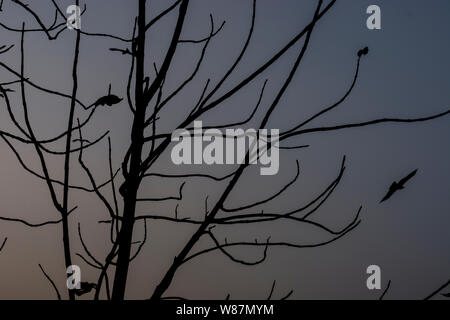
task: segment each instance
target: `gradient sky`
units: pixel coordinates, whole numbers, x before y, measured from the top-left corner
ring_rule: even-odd
[[[386,298],[421,299],[450,278],[450,169],[450,116],[430,122],[408,125],[390,124],[336,132],[306,135],[292,140],[292,144],[310,144],[311,148],[282,152],[279,175],[260,177],[256,168],[249,169],[226,203],[233,208],[271,195],[295,174],[295,159],[300,161],[301,177],[284,195],[265,209],[282,211],[298,207],[320,192],[337,175],[342,157],[347,155],[347,169],[341,185],[314,219],[338,229],[350,222],[359,206],[363,206],[362,223],[343,239],[322,248],[310,249],[271,248],[266,262],[256,267],[238,266],[219,253],[212,253],[187,264],[179,270],[167,294],[192,298],[216,298],[265,299],[274,280],[278,281],[273,298],[280,298],[293,289],[292,299],[375,299],[382,293],[366,289],[366,267],[373,264],[381,266],[383,287],[392,279],[391,288]],[[450,40],[450,4],[447,0],[339,1],[316,27],[307,54],[268,127],[287,129],[340,98],[350,85],[356,64],[356,52],[367,44],[371,52],[362,61],[359,80],[350,98],[334,112],[312,123],[311,127],[369,120],[381,117],[420,117],[450,109]],[[191,0],[182,39],[198,39],[208,35],[209,13],[213,14],[217,26],[226,19],[225,27],[212,42],[203,65],[196,78],[162,115],[160,127],[167,133],[182,120],[191,104],[198,99],[207,78],[216,83],[231,64],[245,41],[250,23],[252,0]],[[37,267],[40,262],[64,290],[64,268],[60,226],[50,226],[37,230],[13,223],[0,221],[0,241],[7,235],[8,243],[0,255],[0,299],[54,299],[54,293]],[[316,0],[258,0],[254,35],[248,51],[233,76],[228,79],[218,96],[267,60],[311,19]],[[45,185],[22,170],[6,143],[0,144],[0,215],[38,222],[58,218]],[[81,40],[80,67],[80,99],[88,103],[105,94],[111,82],[113,93],[124,97],[130,61],[128,57],[108,51],[112,47],[126,48],[124,44],[114,40],[85,37]],[[150,222],[148,242],[130,270],[127,298],[148,298],[171,261],[194,230],[190,227]],[[50,41],[42,34],[26,34],[26,75],[43,86],[67,92],[71,91],[71,72],[75,32],[65,31],[57,41]],[[264,110],[271,103],[298,52],[298,44],[252,84],[201,120],[210,125],[246,118],[253,108],[264,80],[268,78],[268,86],[262,101]],[[80,221],[85,240],[97,257],[103,259],[109,247],[108,227],[96,222],[109,217],[96,197],[73,191],[70,203],[80,206],[70,221],[73,253],[83,252],[75,229]],[[130,38],[138,1],[86,1],[88,10],[82,19],[82,29],[89,32],[107,32]],[[233,240],[273,239],[306,243],[328,237],[301,225],[279,222],[249,227],[217,228],[217,238]],[[130,138],[131,116],[126,103],[99,111],[84,136],[91,139],[108,130],[113,142],[113,165],[119,167]],[[49,137],[64,130],[70,102],[28,89],[31,118],[39,137]],[[179,213],[183,216],[202,217],[204,197],[216,200],[225,185],[196,180],[188,183]],[[166,83],[168,93],[189,75],[199,56],[200,45],[182,44],[177,52]],[[153,62],[160,65],[177,17],[171,13],[149,35],[147,70],[152,70]],[[86,153],[86,159],[100,182],[108,177],[107,143],[103,143]],[[0,17],[2,23],[19,28],[23,20],[29,28],[36,26],[28,14],[10,1],[6,1]],[[142,186],[141,194],[154,197],[176,194],[180,181],[149,180]],[[0,29],[1,44],[17,44],[13,51],[0,56],[0,60],[19,70],[19,34]],[[378,204],[391,183],[416,168],[420,168],[417,176],[389,202]],[[156,165],[163,172],[230,172],[232,167],[197,168],[172,166],[166,154]],[[382,8],[382,30],[372,32],[366,28],[366,8],[373,3]],[[175,201],[153,206],[139,206],[138,213],[173,215]],[[53,21],[53,10],[51,1],[27,1],[42,15],[48,25]],[[73,262],[81,266],[83,280],[96,281],[96,272],[75,256]],[[154,16],[168,6],[169,1],[150,0],[149,15]],[[87,178],[74,160],[72,182],[87,184]],[[24,159],[35,168],[39,166],[32,149],[19,147]],[[62,158],[48,158],[53,175],[61,177]],[[5,105],[1,99],[0,129],[11,129]],[[241,251],[237,255],[259,258],[261,250]],[[0,82],[15,80],[6,70],[0,70]],[[136,241],[142,238],[143,224],[136,224]],[[256,126],[264,113],[261,109],[250,126]],[[11,96],[20,115],[19,94]],[[63,9],[74,1],[59,1]],[[77,116],[85,116],[81,109]]]

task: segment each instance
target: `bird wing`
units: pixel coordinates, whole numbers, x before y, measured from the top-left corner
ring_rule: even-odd
[[[108,98],[108,104],[111,105],[117,104],[121,102],[122,100],[122,99],[114,95],[109,95]]]
[[[96,106],[104,105],[106,104],[105,99],[106,101],[106,97],[105,96],[100,98],[93,104]]]
[[[398,184],[403,185],[409,180],[416,175],[416,174],[418,170],[419,169],[416,169],[413,171],[405,177],[398,182],[400,183]]]
[[[395,187],[395,184],[392,184],[389,189],[389,190],[385,196],[380,202],[380,203],[385,201],[389,199],[397,190]]]
[[[111,106],[118,103],[122,101],[122,99],[114,95],[108,95],[100,98],[94,103],[95,106],[106,105]]]

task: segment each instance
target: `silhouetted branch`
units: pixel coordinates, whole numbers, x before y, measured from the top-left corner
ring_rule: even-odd
[[[132,46],[131,63],[127,84],[127,99],[128,105],[132,113],[135,114],[135,107],[133,104],[131,94],[131,85],[133,77],[134,70],[135,64],[135,50]],[[136,34],[137,22],[137,18],[136,18],[134,23],[133,32],[133,41],[134,41]]]
[[[96,33],[88,32],[84,30],[77,30],[78,33],[83,35],[86,36],[96,37],[109,38],[125,42],[131,42],[134,40],[132,39],[128,39],[118,36],[110,34],[104,33]],[[56,3],[55,0],[51,0],[63,18],[64,20],[65,18],[64,14],[61,10]],[[84,7],[80,15],[82,16],[87,9],[86,3],[85,5],[84,3]]]
[[[22,81],[20,80],[16,80],[8,82],[0,83],[0,86],[6,86],[19,83]]]
[[[274,280],[272,285],[271,288],[268,298],[265,300],[271,300],[275,287],[276,283],[276,280]],[[292,289],[291,291],[287,292],[289,293],[280,299],[281,300],[285,300],[287,299],[292,295],[293,291]]]
[[[180,186],[179,191],[179,195],[177,196],[172,196],[160,198],[137,198],[136,201],[141,202],[155,202],[171,200],[182,200],[182,191],[185,184],[185,182],[183,182]]]
[[[118,40],[124,42],[132,42],[133,40],[134,39],[126,38],[110,34],[104,33],[100,33],[88,32],[83,30],[79,30],[80,33],[85,36],[95,37],[110,38],[116,40]]]
[[[227,128],[244,125],[245,124],[249,122],[253,118],[257,111],[261,103],[263,95],[264,95],[265,88],[268,80],[266,79],[263,84],[262,88],[260,92],[258,100],[253,110],[249,116],[245,119],[237,122],[214,126],[206,126],[202,127],[204,131],[205,130],[211,129],[213,128],[218,129],[223,128]],[[191,127],[186,129],[187,130],[193,131],[195,129]]]
[[[57,16],[58,12],[56,11],[55,15],[55,19],[51,26],[45,29],[41,28],[25,29],[24,31],[25,33],[42,32],[46,33],[47,37],[51,40],[56,40],[61,33],[65,30],[66,26],[66,22],[62,22],[58,24],[56,24],[57,20]],[[0,22],[0,26],[6,30],[8,31],[17,32],[23,32],[21,31],[23,30],[10,27]],[[49,32],[58,30],[60,27],[61,29],[54,34],[49,36]]]
[[[185,262],[201,254],[209,252],[208,249],[199,253],[188,256],[191,250],[205,232],[209,225],[223,205],[225,201],[235,186],[242,174],[249,165],[243,162],[220,197],[219,200],[209,214],[205,222],[201,224],[196,232],[192,236],[180,252],[162,279],[153,292],[152,299],[159,299],[168,288],[178,268]],[[260,128],[264,128],[276,106],[289,85],[305,53],[309,43],[310,36],[316,21],[320,19],[320,10],[323,1],[319,0],[316,8],[311,26],[307,33],[306,39],[298,56],[287,78],[274,101],[270,107],[261,123]],[[251,77],[246,80],[230,91],[224,96],[230,97],[236,88],[242,88]],[[145,162],[152,163],[153,159],[147,159],[144,163],[144,171],[148,167]],[[200,111],[204,111],[201,106],[195,116],[199,115]],[[188,119],[184,122],[189,124],[192,119]],[[236,244],[243,245],[248,243],[242,242]],[[219,249],[217,246],[210,251]],[[283,245],[288,243],[278,243],[278,245]],[[322,243],[324,245],[333,241]],[[166,147],[162,143],[161,148]],[[294,244],[288,244],[291,246],[297,246]],[[222,244],[220,248],[226,248]],[[340,234],[336,239],[343,236]],[[269,243],[270,247],[275,244]],[[349,227],[348,231],[353,229]],[[245,53],[245,45],[243,51]],[[184,123],[181,127],[185,127]],[[247,160],[249,154],[247,153]]]
[[[357,65],[353,81],[350,87],[347,92],[346,92],[342,98],[332,105],[322,110],[301,123],[293,128],[287,131],[283,132],[282,136],[290,133],[304,126],[310,122],[324,114],[333,110],[343,103],[353,90],[357,81],[359,73],[361,56],[359,56],[357,61]]]
[[[151,173],[147,173],[142,177],[151,177],[172,178],[178,179],[195,178],[202,178],[209,179],[220,182],[221,181],[225,180],[235,175],[236,171],[233,172],[227,175],[221,177],[217,177],[212,175],[204,174],[169,174]]]
[[[40,91],[57,96],[64,97],[62,98],[72,99],[71,95],[66,94],[58,91],[48,89],[41,86],[33,82],[28,78],[25,77],[8,66],[2,62],[0,62],[0,66],[19,78],[20,82],[24,82],[28,84],[34,88]],[[81,102],[80,100],[76,99],[76,102],[85,109],[87,109],[86,105]]]
[[[381,296],[380,295],[379,300],[383,300],[387,292],[389,291],[391,283],[391,280],[389,280],[387,285]]]
[[[285,296],[280,299],[281,300],[286,300],[293,294],[294,290],[290,290]]]
[[[235,212],[244,210],[252,208],[266,203],[271,201],[279,196],[285,191],[293,184],[296,182],[299,176],[300,172],[299,163],[297,159],[296,161],[296,165],[297,169],[295,177],[288,183],[284,186],[278,192],[271,196],[263,200],[247,205],[235,208],[227,208],[224,206],[221,207],[221,210],[225,212]]]
[[[232,261],[236,263],[248,266],[254,266],[262,263],[266,260],[267,256],[267,251],[270,238],[270,236],[267,240],[267,244],[264,249],[263,254],[263,256],[259,259],[255,261],[250,262],[245,260],[234,257],[232,254],[224,249],[216,238],[213,234],[211,230],[213,228],[210,228],[210,230],[206,232],[210,237],[213,241],[219,250]]]
[[[206,42],[210,40],[213,37],[219,33],[222,29],[226,22],[227,21],[223,21],[220,27],[215,31],[211,33],[210,34],[210,35],[202,39],[198,40],[184,40],[182,39],[178,41],[181,43],[201,43],[206,41]]]
[[[313,226],[322,230],[332,235],[339,235],[345,232],[356,223],[359,217],[362,207],[360,207],[352,221],[346,226],[342,229],[338,231],[333,230],[320,223],[309,220],[303,217],[299,218],[284,214],[267,214],[263,213],[259,214],[241,215],[215,219],[211,222],[219,225],[242,224],[260,223],[265,222],[274,221],[280,219],[285,219],[290,221],[297,222]]]
[[[133,256],[130,257],[130,262],[132,261],[138,256],[146,242],[147,238],[147,222],[144,218],[144,237],[142,241],[140,243],[136,251]]]
[[[65,214],[64,208],[59,202],[56,195],[53,185],[50,178],[49,173],[45,159],[40,146],[35,136],[29,120],[27,103],[25,91],[24,70],[24,32],[22,32],[20,51],[21,53],[21,67],[20,78],[23,80],[20,82],[21,88],[22,103],[25,121],[28,132],[27,136],[28,135],[33,143],[37,154],[39,158],[44,175],[51,197],[53,203],[55,207],[61,214]],[[22,29],[26,28],[24,22],[22,25]]]
[[[95,269],[99,270],[103,269],[102,268],[101,264],[100,266],[96,264],[95,264],[90,261],[85,257],[81,254],[79,253],[74,254],[79,257],[88,265]]]
[[[118,52],[123,54],[123,55],[127,54],[132,55],[132,52],[127,48],[125,49],[113,48],[108,49],[113,52]]]
[[[104,133],[99,137],[94,140],[95,141],[89,142],[88,140],[84,140],[82,141],[77,139],[72,141],[73,142],[82,142],[87,144],[83,145],[83,149],[87,149],[94,146],[95,145],[104,139],[109,133],[109,131],[107,131]],[[45,147],[41,144],[41,149],[49,154],[58,155],[65,155],[68,153],[75,153],[81,150],[81,147],[75,148],[69,150],[61,151],[55,151]],[[73,131],[73,128],[70,130]],[[79,127],[81,126],[79,123]]]
[[[41,28],[41,30],[36,30],[35,28],[35,31],[44,31],[47,36],[49,40],[55,40],[57,36],[51,36],[50,31],[54,30],[56,27],[55,26],[57,21],[58,13],[56,10],[55,14],[55,16],[53,24],[48,29],[41,20],[39,16],[32,10],[28,4],[24,4],[19,0],[10,0],[13,2],[17,4],[27,11],[29,13],[30,13]],[[30,32],[34,30],[25,30],[23,27],[22,32]],[[10,28],[6,28],[9,29],[7,30],[14,31],[14,30]],[[5,28],[6,26],[1,25]]]
[[[165,78],[170,65],[174,56],[180,36],[181,32],[183,26],[189,0],[182,0],[181,2],[177,24],[176,24],[174,33],[171,40],[170,44],[165,57],[158,74],[153,82],[148,89],[144,93],[144,101],[143,105],[146,106],[156,93],[162,82]]]
[[[0,250],[1,252],[6,244],[8,238],[6,236],[2,243],[0,247]]]
[[[319,209],[329,198],[342,179],[345,169],[345,157],[343,157],[340,170],[338,175],[320,194],[305,205],[299,208],[283,213],[270,213],[264,212],[258,213],[242,214],[221,218],[217,218],[213,221],[220,224],[232,224],[255,223],[271,221],[282,219],[288,219],[301,222],[310,223],[314,222],[306,220],[306,219]],[[300,218],[293,217],[293,215],[307,210],[316,203],[318,204]],[[334,231],[327,229],[328,232],[334,233]]]
[[[313,128],[300,130],[284,134],[280,137],[280,141],[291,137],[300,135],[305,134],[319,132],[327,132],[340,130],[345,129],[353,128],[357,128],[379,124],[384,123],[410,123],[423,122],[436,119],[444,116],[450,114],[450,110],[448,110],[443,112],[430,116],[418,118],[405,119],[399,118],[383,118],[364,122],[348,124],[334,126]]]
[[[25,220],[17,218],[12,218],[4,217],[0,216],[0,221],[15,222],[17,222],[26,225],[26,226],[35,228],[36,227],[41,227],[49,225],[54,225],[58,224],[62,222],[62,219],[51,221],[47,221],[40,223],[31,223]],[[79,207],[75,207],[68,211],[68,215],[69,215],[77,209]]]
[[[112,218],[116,215],[112,207],[108,201],[103,195],[98,188],[92,173],[83,160],[83,139],[81,129],[79,129],[79,138],[81,142],[81,147],[79,148],[79,152],[78,161],[84,170],[88,177],[91,183],[93,189],[98,198],[100,199],[106,208]],[[78,127],[80,127],[79,123],[79,119],[78,121]]]
[[[342,233],[328,240],[321,242],[309,244],[299,244],[287,242],[269,242],[265,243],[249,242],[241,241],[243,242],[226,243],[218,245],[207,249],[201,250],[191,255],[186,257],[182,262],[183,264],[189,261],[198,256],[212,252],[218,250],[222,250],[226,248],[239,247],[280,247],[299,248],[297,249],[306,248],[314,248],[324,246],[336,241],[343,237],[359,225],[360,221],[361,220],[357,220],[352,226],[348,228]]]
[[[271,300],[272,294],[273,294],[276,283],[276,280],[274,280],[272,284],[271,289],[269,293],[269,295],[267,299],[267,300]]]
[[[81,36],[79,30],[75,30],[76,34],[74,53],[72,67],[72,92],[70,100],[70,108],[67,123],[67,131],[65,147],[66,152],[64,158],[64,176],[63,183],[64,181],[62,196],[62,220],[63,238],[64,256],[66,268],[70,267],[72,264],[72,260],[70,248],[69,223],[67,213],[69,202],[70,168],[72,131],[78,90],[78,68]],[[75,300],[75,296],[73,290],[68,290],[70,300]],[[79,0],[76,0],[76,6],[79,6]]]
[[[46,180],[45,176],[38,173],[27,166],[20,155],[17,150],[11,142],[1,133],[0,132],[0,136],[4,140],[13,152],[18,160],[21,166],[28,172],[39,179]],[[74,185],[69,185],[70,190],[71,189],[80,190],[87,192],[95,192],[95,189],[85,188],[87,187]],[[57,180],[53,178],[49,178],[51,182],[57,185],[63,186],[65,184],[61,181]],[[102,189],[105,186],[111,183],[111,180],[106,180],[108,181],[104,182],[97,187],[98,190]],[[114,174],[114,178],[116,177],[120,169],[118,169]]]
[[[97,260],[89,250],[83,240],[81,232],[81,227],[79,222],[78,225],[78,232],[79,238],[83,248],[86,253],[95,264],[90,263],[89,265],[94,266],[92,267],[97,268],[101,269],[102,265],[103,267],[102,263]],[[88,262],[89,261],[79,254],[78,255],[86,262]]]
[[[159,111],[161,111],[164,106],[174,97],[182,91],[184,87],[192,81],[199,70],[205,56],[206,50],[208,46],[211,39],[219,32],[221,28],[214,32],[214,21],[212,15],[210,15],[210,20],[211,26],[210,35],[205,40],[206,42],[202,49],[200,57],[191,75],[170,94],[161,103],[157,102],[155,108],[155,110],[151,117],[145,122],[146,127],[156,116]]]
[[[208,109],[204,107],[208,100],[212,98],[212,97],[223,84],[227,79],[233,72],[239,63],[242,59],[247,49],[253,34],[255,22],[256,10],[256,0],[253,0],[252,13],[251,24],[247,38],[241,51],[232,65],[210,93],[208,94],[199,106],[197,111],[193,117],[197,117],[201,113],[206,112],[202,109]],[[213,107],[208,107],[211,108]]]
[[[234,69],[242,58],[245,52],[251,37],[252,31],[252,27],[246,43],[243,49],[233,65],[222,80],[212,92],[207,96],[197,112],[189,119],[185,122],[190,123],[193,119],[217,106],[232,96],[243,88],[274,63],[281,57],[313,28],[316,22],[320,20],[335,4],[336,0],[332,0],[324,9],[317,14],[311,23],[310,23],[280,50],[269,60],[250,75],[235,86],[230,90],[214,101],[207,104],[206,103]],[[179,127],[185,127],[185,123]]]
[[[154,18],[148,23],[145,25],[144,32],[145,32],[150,29],[152,25],[153,25],[169,13],[180,4],[182,0],[176,0],[174,4],[169,7]]]
[[[8,46],[2,45],[4,46],[0,46],[0,54],[3,54],[7,52],[13,48],[15,46],[13,45]]]
[[[450,280],[448,281],[441,286],[426,297],[425,296],[424,300],[428,300],[432,298],[438,294],[444,289],[450,285]]]
[[[119,216],[119,211],[115,185],[114,178],[115,176],[113,172],[112,163],[112,155],[111,140],[109,136],[108,139],[108,155],[109,169],[111,185],[114,207],[114,211],[116,216]],[[111,242],[114,243],[115,241],[113,238],[114,222],[112,222],[111,229]],[[116,225],[116,232],[118,235],[119,231],[119,227],[117,223]]]
[[[51,278],[45,271],[41,265],[42,264],[38,264],[39,267],[42,272],[46,278],[50,283],[55,291],[55,292],[57,296],[58,300],[61,300],[61,296],[55,283]]]

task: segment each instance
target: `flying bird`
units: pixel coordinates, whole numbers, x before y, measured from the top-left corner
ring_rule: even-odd
[[[367,55],[369,51],[369,48],[367,47],[364,48],[358,51],[358,57],[360,57],[364,55]]]
[[[385,201],[391,198],[393,194],[400,190],[404,189],[404,187],[405,183],[415,176],[418,170],[419,169],[416,169],[413,171],[405,177],[398,182],[393,182],[390,187],[389,190],[386,195],[380,202],[380,203]]]
[[[104,96],[98,99],[94,104],[94,106],[103,106],[105,105],[112,106],[112,105],[120,103],[123,99],[116,96],[116,95],[109,94],[106,96]]]

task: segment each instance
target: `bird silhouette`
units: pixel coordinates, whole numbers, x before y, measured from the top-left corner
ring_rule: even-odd
[[[76,295],[79,296],[81,296],[88,293],[92,291],[92,289],[96,289],[97,285],[94,283],[85,282],[81,282],[80,285],[80,289],[76,289],[74,290]]]
[[[123,99],[118,97],[117,96],[112,94],[108,94],[107,96],[104,96],[98,99],[94,104],[94,106],[103,106],[105,105],[112,106],[112,105],[120,103]]]
[[[369,51],[369,49],[366,45],[366,47],[358,51],[358,57],[360,57],[364,55],[367,55]]]
[[[404,189],[404,187],[405,183],[415,176],[418,170],[419,169],[416,169],[413,171],[405,177],[398,182],[393,182],[390,187],[389,190],[385,196],[380,202],[380,203],[385,201],[389,199],[393,196],[393,194],[400,190]]]

